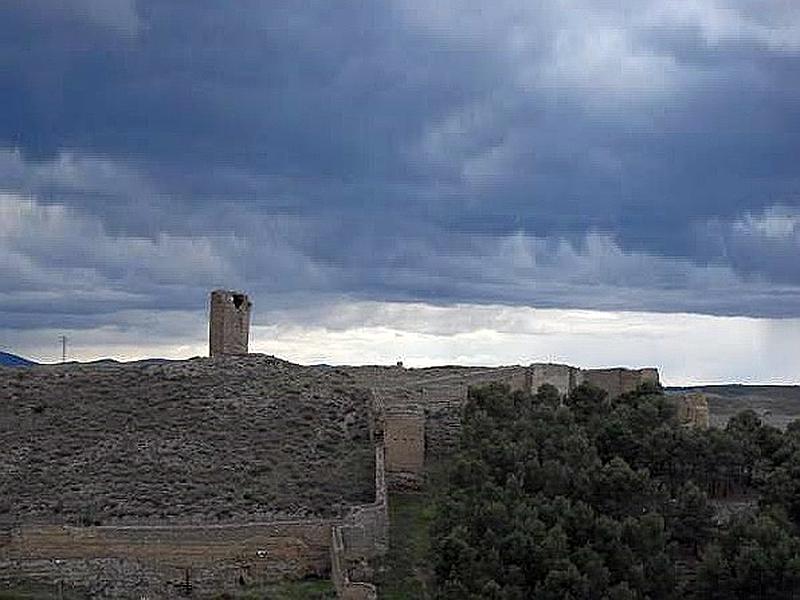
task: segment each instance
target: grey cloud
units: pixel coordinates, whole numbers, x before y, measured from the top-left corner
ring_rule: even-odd
[[[209,287],[220,285],[250,289],[271,306],[316,305],[338,298],[421,300],[442,305],[460,302],[784,316],[798,315],[796,239],[764,236],[754,223],[780,206],[796,215],[800,145],[800,58],[794,42],[798,16],[791,5],[780,1],[696,3],[628,2],[390,2],[238,3],[235,8],[208,2],[98,2],[82,0],[52,13],[40,2],[4,9],[1,43],[0,185],[16,198],[33,198],[38,210],[64,214],[61,228],[28,222],[0,240],[6,270],[1,274],[3,327],[33,327],[36,320],[110,323],[116,310],[160,308],[191,310]]]

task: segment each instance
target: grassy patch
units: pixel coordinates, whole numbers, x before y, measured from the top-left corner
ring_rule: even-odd
[[[389,500],[390,522],[390,550],[386,557],[378,579],[380,598],[387,600],[425,599],[432,597],[432,592],[429,555],[430,545],[428,527],[433,515],[430,497],[426,494],[391,494]]]

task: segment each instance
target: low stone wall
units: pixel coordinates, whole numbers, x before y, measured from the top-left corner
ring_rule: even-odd
[[[347,600],[373,600],[377,599],[377,589],[374,584],[365,582],[354,582],[350,580],[350,574],[345,561],[346,550],[342,536],[341,529],[337,527],[333,529],[332,535],[331,556],[331,577],[334,583],[338,597]]]
[[[375,478],[376,497],[373,503],[356,507],[342,520],[315,520],[209,526],[170,526],[27,527],[11,530],[0,537],[0,584],[7,586],[34,583],[57,590],[60,585],[85,589],[91,596],[121,598],[171,598],[191,593],[198,596],[234,590],[241,585],[330,574],[340,596],[352,600],[377,598],[376,586],[366,581],[371,579],[371,561],[388,550],[388,507],[384,446],[376,447]]]
[[[175,526],[24,527],[13,530],[0,549],[0,582],[7,584],[33,582],[48,585],[64,585],[85,588],[92,596],[128,598],[168,597],[189,591],[199,594],[233,590],[244,584],[259,583],[310,576],[324,576],[330,568],[330,538],[333,520],[309,520],[235,525]]]
[[[388,550],[389,534],[388,500],[385,467],[385,453],[383,445],[377,445],[376,449],[375,472],[376,498],[374,503],[354,508],[343,523],[332,528],[331,535],[331,576],[340,598],[351,600],[369,600],[377,598],[377,589],[370,581],[373,575],[371,563],[374,559],[384,554]]]

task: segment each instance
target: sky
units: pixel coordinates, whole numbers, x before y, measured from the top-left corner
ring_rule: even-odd
[[[800,13],[796,0],[506,0],[240,1],[181,0],[11,0],[0,9],[0,348],[47,361],[60,359],[59,335],[68,335],[70,359],[187,357],[207,352],[207,295],[215,287],[247,291],[254,303],[251,349],[304,363],[506,364],[551,360],[583,366],[660,366],[666,383],[750,382],[800,383]]]

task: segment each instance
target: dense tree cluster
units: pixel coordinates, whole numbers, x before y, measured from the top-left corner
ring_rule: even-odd
[[[641,598],[800,598],[800,425],[791,425],[785,433],[764,424],[750,411],[733,418],[725,429],[697,430],[677,423],[674,407],[658,387],[647,387],[611,400],[598,388],[580,386],[564,401],[553,386],[544,386],[533,396],[495,385],[472,390],[466,407],[460,449],[449,470],[447,484],[439,499],[432,529],[435,571],[440,599],[600,599],[617,600]],[[743,498],[760,498],[758,503],[733,502]]]

